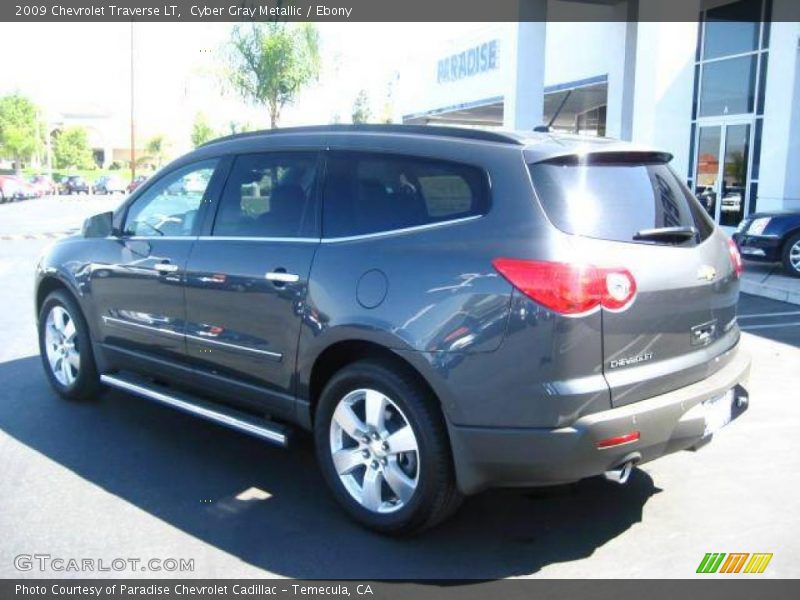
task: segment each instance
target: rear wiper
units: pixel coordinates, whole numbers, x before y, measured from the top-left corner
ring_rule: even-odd
[[[679,242],[697,238],[698,230],[694,227],[661,227],[663,228],[643,229],[634,234],[633,239],[637,241],[656,240],[673,240]]]

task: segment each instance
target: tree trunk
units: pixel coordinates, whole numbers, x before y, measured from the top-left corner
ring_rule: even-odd
[[[18,177],[22,177],[22,162],[20,157],[16,155],[14,162],[15,171],[15,175]]]
[[[272,129],[277,128],[279,117],[279,108],[276,102],[269,102],[269,107],[270,125]]]

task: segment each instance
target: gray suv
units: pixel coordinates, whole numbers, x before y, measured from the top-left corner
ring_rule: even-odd
[[[636,465],[682,449],[698,447],[748,407],[749,358],[738,349],[737,302],[741,261],[735,248],[668,165],[670,154],[606,140],[537,133],[504,133],[441,127],[381,126],[329,126],[250,133],[213,141],[174,162],[140,187],[115,211],[88,219],[81,234],[56,242],[38,262],[35,298],[44,373],[58,394],[69,399],[92,399],[105,387],[116,388],[285,446],[292,430],[312,431],[322,473],[337,500],[358,522],[386,534],[410,533],[435,525],[455,510],[463,497],[491,486],[549,486],[599,475],[623,484]]]

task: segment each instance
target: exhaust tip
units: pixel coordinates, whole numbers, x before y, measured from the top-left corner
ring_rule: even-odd
[[[633,457],[629,458],[619,466],[608,470],[604,472],[604,477],[608,480],[623,485],[627,483],[633,469],[638,462],[639,458],[637,455]]]

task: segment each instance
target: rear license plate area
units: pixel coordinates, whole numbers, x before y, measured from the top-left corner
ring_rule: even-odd
[[[722,395],[707,400],[702,403],[705,421],[704,437],[712,435],[728,424],[733,419],[733,405],[735,398],[735,389],[730,389]]]

